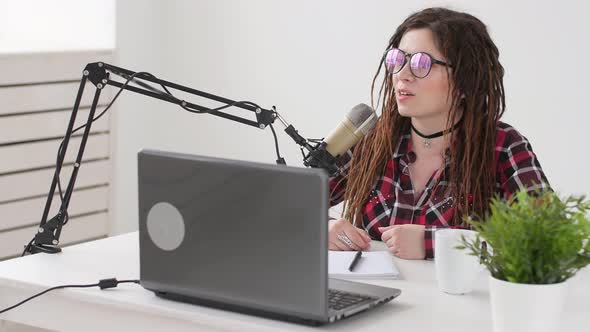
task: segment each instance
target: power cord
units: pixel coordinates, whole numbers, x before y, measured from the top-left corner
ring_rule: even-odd
[[[110,288],[116,288],[119,284],[128,283],[140,284],[140,280],[120,280],[120,281],[115,278],[108,279],[103,279],[98,282],[94,284],[78,285],[65,285],[57,286],[47,289],[28,298],[10,307],[0,310],[0,314],[4,313],[17,307],[31,300],[49,292],[54,290],[68,288],[87,288],[98,287],[102,290]]]

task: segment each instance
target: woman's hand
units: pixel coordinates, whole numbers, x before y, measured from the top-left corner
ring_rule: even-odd
[[[329,220],[329,250],[341,250],[345,251],[356,250],[354,251],[362,250],[366,250],[369,248],[371,240],[367,232],[354,226],[348,221],[345,219]]]
[[[381,239],[387,246],[390,252],[396,256],[405,259],[425,259],[425,253],[424,236],[425,228],[423,225],[404,224],[402,225],[394,225],[386,227],[379,227],[379,230],[382,234]]]

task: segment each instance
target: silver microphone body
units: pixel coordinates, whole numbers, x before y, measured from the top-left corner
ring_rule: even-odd
[[[372,108],[365,104],[359,104],[350,110],[346,115],[342,122],[335,128],[330,133],[323,141],[325,142],[325,149],[329,154],[335,158],[337,158],[353,147],[356,144],[373,129],[378,119],[376,112]]]

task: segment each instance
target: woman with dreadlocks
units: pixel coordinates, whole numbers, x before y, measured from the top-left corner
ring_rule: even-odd
[[[373,98],[377,80],[383,69],[383,80],[380,85],[376,107],[381,107],[381,116],[372,132],[339,160],[345,171],[330,180],[332,206],[344,201],[344,218],[331,220],[329,227],[329,249],[334,250],[367,250],[371,239],[382,240],[393,254],[403,259],[421,259],[434,257],[434,230],[443,227],[468,227],[464,222],[464,216],[482,216],[488,210],[490,200],[495,194],[505,198],[523,188],[530,191],[548,189],[549,185],[528,140],[510,125],[499,121],[505,109],[503,77],[504,71],[499,61],[499,52],[481,21],[471,15],[442,8],[429,8],[411,15],[397,29],[389,41],[372,84]]]

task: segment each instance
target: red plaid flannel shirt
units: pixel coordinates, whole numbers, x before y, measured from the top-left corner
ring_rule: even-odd
[[[387,163],[385,171],[376,181],[363,210],[361,223],[373,239],[380,240],[381,236],[378,227],[400,224],[416,224],[425,226],[425,239],[426,258],[434,258],[434,233],[437,228],[449,227],[454,214],[453,202],[455,198],[450,194],[448,174],[450,160],[448,153],[445,162],[445,173],[441,169],[432,175],[420,197],[416,199],[408,168],[409,164],[415,160],[415,155],[411,148],[409,129],[398,143],[392,160]],[[537,188],[542,190],[550,189],[546,178],[528,140],[510,125],[500,122],[498,126],[495,153],[497,162],[496,179],[496,193],[505,198],[523,188],[532,191]],[[348,169],[353,156],[352,150],[347,152],[339,161],[344,171],[339,175],[330,179],[330,205],[336,205],[342,201],[346,187]]]

